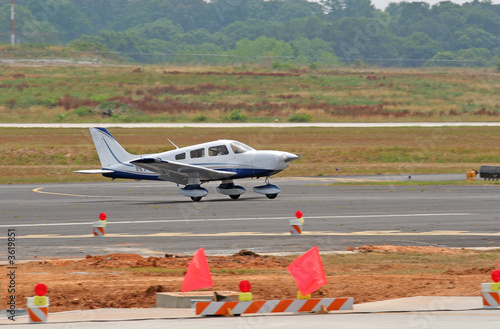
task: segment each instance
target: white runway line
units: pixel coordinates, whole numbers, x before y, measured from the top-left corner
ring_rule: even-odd
[[[92,127],[117,128],[184,128],[188,127],[197,128],[286,128],[307,127],[330,128],[372,128],[395,127],[490,127],[496,127],[500,126],[500,122],[389,122],[367,123],[325,123],[319,122],[317,123],[96,123],[2,123],[0,124],[0,128],[88,128]]]
[[[311,236],[315,237],[322,236],[401,236],[482,236],[500,236],[500,233],[478,233],[463,231],[434,231],[414,233],[410,233],[398,231],[365,231],[345,233],[314,231],[302,232],[302,236]],[[118,238],[157,237],[231,237],[254,236],[266,237],[275,236],[290,236],[289,232],[276,233],[256,232],[234,232],[212,233],[175,232],[171,233],[132,234],[122,233],[116,233],[106,234],[106,238]],[[56,239],[79,238],[93,238],[93,234],[75,235],[41,234],[22,235],[16,236],[16,238],[23,239]],[[0,239],[6,239],[6,237],[0,237]]]
[[[272,220],[288,220],[296,217],[256,217],[234,218],[214,218],[184,219],[160,220],[140,220],[118,221],[108,221],[108,224],[134,224],[157,223],[189,222],[237,221],[248,221],[263,220],[267,221]],[[377,214],[334,216],[309,216],[305,218],[306,220],[317,219],[344,219],[367,218],[407,217],[420,217],[443,216],[468,216],[474,214],[466,213],[430,213],[428,214]],[[34,227],[55,226],[66,226],[87,225],[91,225],[95,220],[87,222],[52,223],[39,223],[23,224],[15,225],[17,224],[0,225],[0,228]]]

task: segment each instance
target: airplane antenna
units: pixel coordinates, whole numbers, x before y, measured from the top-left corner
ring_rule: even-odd
[[[169,139],[167,137],[167,139],[172,145],[176,147],[176,149],[178,149],[180,148]]]

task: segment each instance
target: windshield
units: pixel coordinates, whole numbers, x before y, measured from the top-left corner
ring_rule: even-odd
[[[253,148],[245,144],[238,142],[232,142],[230,145],[232,149],[235,154],[243,153],[249,151],[254,150]]]

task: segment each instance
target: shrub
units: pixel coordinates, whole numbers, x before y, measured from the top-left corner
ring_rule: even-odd
[[[247,120],[247,116],[244,114],[238,109],[234,110],[233,110],[229,116],[228,115],[228,119],[231,121],[234,121],[243,122]]]
[[[272,69],[279,70],[298,70],[299,68],[289,63],[282,63],[278,61],[274,61],[273,63],[272,61]]]
[[[91,97],[92,102],[93,101],[100,102],[107,100],[109,97],[105,95],[95,95]]]
[[[203,122],[207,121],[208,117],[204,115],[200,115],[194,118],[195,123],[196,122]]]
[[[357,59],[351,63],[352,67],[357,68],[367,68],[368,66],[368,64],[364,63],[362,60],[358,59]]]
[[[93,109],[91,107],[87,106],[81,106],[74,110],[73,113],[81,117],[88,116],[92,116],[94,113]]]
[[[289,122],[310,122],[312,121],[312,117],[310,114],[304,113],[295,113],[291,115],[290,116],[288,119]]]
[[[309,65],[309,69],[312,70],[317,70],[319,67],[317,63],[310,63]]]
[[[47,106],[52,107],[56,106],[57,102],[57,98],[55,96],[51,95],[49,95],[41,102],[42,104]]]

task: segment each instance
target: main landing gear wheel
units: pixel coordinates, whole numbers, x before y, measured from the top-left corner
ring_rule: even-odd
[[[270,199],[275,199],[276,198],[278,194],[266,194],[267,198]]]
[[[192,201],[197,202],[201,201],[202,197],[191,197]]]
[[[238,199],[240,197],[239,193],[238,195],[230,195],[230,198],[234,200]]]

